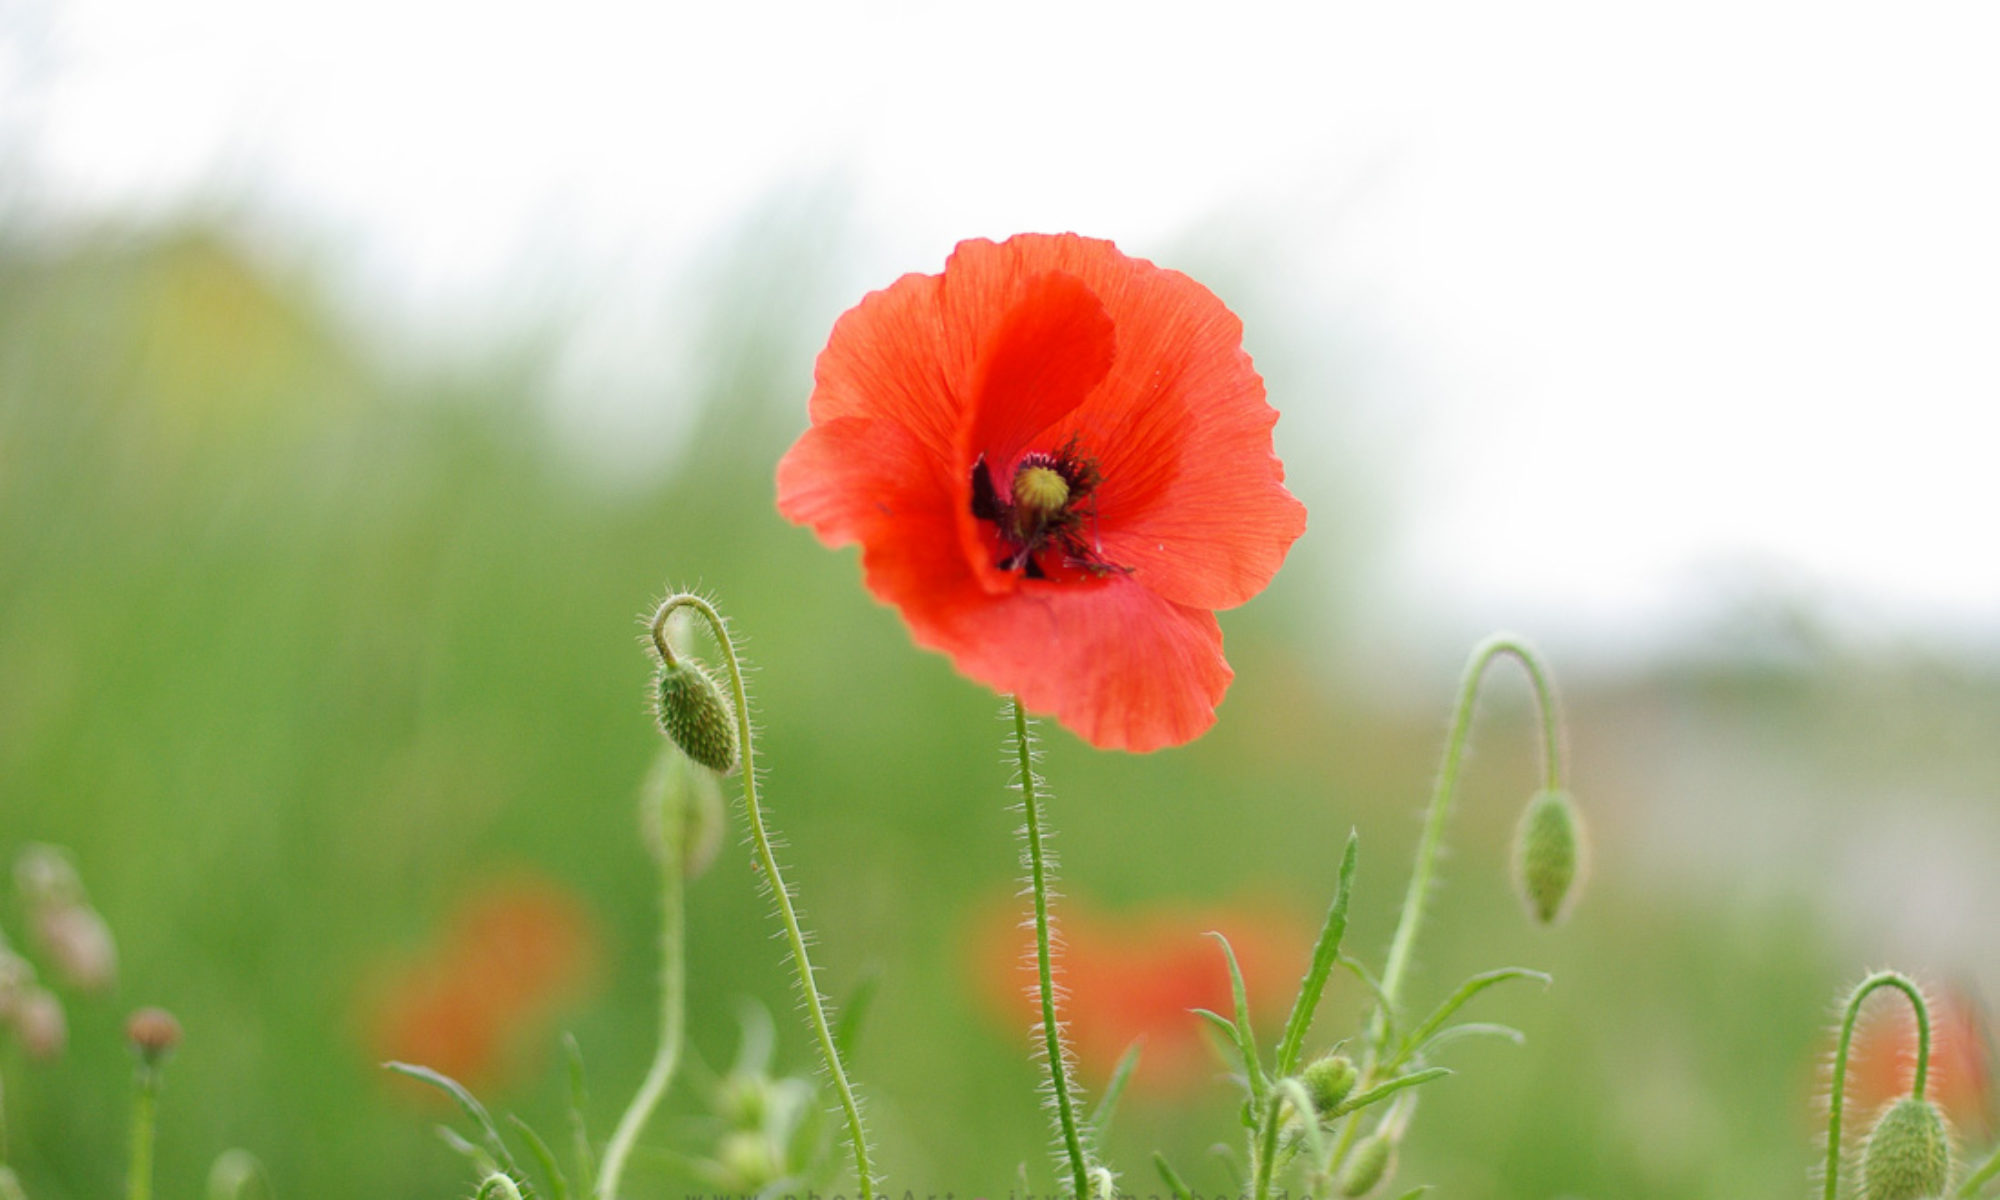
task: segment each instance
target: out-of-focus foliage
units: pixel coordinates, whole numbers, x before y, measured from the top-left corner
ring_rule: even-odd
[[[433,1140],[433,1098],[378,1069],[385,1006],[417,977],[448,1028],[495,1017],[480,1004],[554,960],[580,977],[478,1045],[489,1102],[561,1129],[560,1027],[575,1030],[591,1072],[590,1120],[601,1137],[642,1073],[653,1031],[652,887],[634,802],[655,745],[637,617],[670,585],[708,588],[745,637],[771,802],[835,998],[880,978],[855,1059],[893,1192],[995,1194],[1047,1176],[1027,1037],[991,1001],[994,908],[1013,892],[1014,854],[995,700],[922,651],[863,592],[851,554],[829,554],[771,510],[771,464],[802,423],[814,332],[784,325],[783,280],[812,277],[806,258],[753,257],[690,323],[714,329],[703,375],[670,399],[702,408],[679,468],[635,485],[603,486],[558,440],[537,394],[538,352],[499,352],[482,372],[385,366],[352,344],[308,280],[264,268],[216,229],[198,225],[41,245],[0,240],[0,855],[36,840],[69,846],[121,944],[121,991],[74,1004],[70,1054],[52,1066],[2,1056],[14,1164],[37,1200],[113,1194],[131,1069],[118,1031],[129,1007],[164,1004],[187,1030],[162,1097],[161,1192],[191,1195],[221,1148],[254,1148],[284,1196],[462,1195],[458,1161]],[[1508,890],[1505,844],[1534,776],[1522,698],[1492,703],[1414,993],[1503,959],[1552,971],[1557,985],[1494,998],[1489,1015],[1526,1030],[1526,1047],[1466,1043],[1453,1058],[1480,1087],[1431,1084],[1399,1178],[1457,1196],[1786,1194],[1811,1162],[1810,1099],[1826,998],[1850,971],[1804,906],[1648,872],[1645,805],[1672,803],[1656,730],[1720,696],[1757,729],[1800,713],[1795,691],[1758,696],[1706,676],[1646,686],[1571,684],[1574,790],[1594,834],[1596,877],[1567,926],[1529,930]],[[1215,733],[1190,748],[1144,758],[1094,754],[1052,730],[1047,767],[1073,903],[1161,939],[1156,911],[1273,913],[1307,929],[1324,908],[1349,826],[1363,838],[1351,945],[1382,945],[1401,890],[1447,695],[1417,713],[1383,705],[1317,673],[1321,577],[1300,566],[1226,624],[1238,677]],[[711,1063],[727,1060],[745,994],[786,1013],[787,985],[745,855],[730,853],[690,891],[691,1047]],[[1228,1185],[1199,1149],[1231,1135],[1228,1088],[1129,1092],[1110,1154],[1143,1193],[1148,1152],[1169,1145],[1198,1189]],[[575,918],[524,918],[459,951],[466,907],[518,880]],[[637,1163],[640,1184],[697,1187],[666,1155]],[[811,1049],[781,1018],[779,1067],[804,1070]],[[1175,993],[1134,978],[1092,1011]],[[1338,978],[1326,1012],[1356,1013],[1363,999]],[[701,1093],[699,1069],[668,1106],[687,1114]]]

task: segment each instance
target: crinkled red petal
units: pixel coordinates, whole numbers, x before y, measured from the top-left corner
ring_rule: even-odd
[[[1199,608],[1228,608],[1244,602],[1266,585],[1305,526],[1305,508],[1283,487],[1283,468],[1270,443],[1277,414],[1266,404],[1263,382],[1241,346],[1241,323],[1212,293],[1189,277],[1122,254],[1110,242],[1067,235],[1021,235],[1002,243],[962,242],[947,265],[942,300],[947,320],[995,320],[1004,307],[993,299],[1008,283],[1055,271],[1079,279],[1101,302],[1115,326],[1116,360],[1085,402],[1031,439],[1029,449],[1052,450],[1076,434],[1084,453],[1096,459],[1104,479],[1095,496],[1096,532],[1104,559],[1132,570],[1137,581],[1171,600]]]

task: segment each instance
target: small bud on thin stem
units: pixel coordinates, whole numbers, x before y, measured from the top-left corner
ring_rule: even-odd
[[[1514,847],[1514,873],[1517,890],[1532,919],[1542,925],[1552,924],[1563,915],[1580,871],[1582,844],[1579,818],[1574,803],[1564,791],[1544,790],[1537,793],[1526,806],[1516,832]]]
[[[1891,987],[1903,992],[1911,1004],[1917,1021],[1918,1043],[1911,1099],[1925,1102],[1930,1050],[1930,1026],[1928,1005],[1916,983],[1898,972],[1884,971],[1871,975],[1853,990],[1846,1006],[1835,1056],[1829,1101],[1829,1112],[1824,1180],[1824,1200],[1837,1200],[1846,1075],[1853,1033],[1863,1003],[1872,992],[1883,987]]]
[[[182,1031],[179,1022],[166,1010],[154,1006],[135,1011],[128,1020],[126,1030],[128,1041],[147,1066],[158,1066],[179,1043]]]
[[[1447,816],[1454,800],[1479,688],[1488,666],[1498,657],[1512,657],[1527,671],[1536,698],[1542,733],[1544,790],[1562,791],[1560,727],[1553,688],[1537,656],[1519,638],[1497,634],[1475,648],[1462,679],[1444,757],[1430,803],[1409,886],[1381,978],[1382,1006],[1378,1009],[1371,1036],[1375,1059],[1387,1050],[1391,1013],[1401,997],[1401,989],[1422,923]]]

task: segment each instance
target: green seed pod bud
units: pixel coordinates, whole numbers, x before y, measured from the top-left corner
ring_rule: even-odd
[[[1395,1145],[1387,1136],[1378,1131],[1361,1142],[1355,1149],[1342,1170],[1337,1182],[1339,1194],[1346,1197],[1361,1197],[1373,1189],[1388,1175]]]
[[[736,767],[738,751],[733,710],[720,688],[704,670],[686,659],[662,670],[657,689],[657,717],[664,732],[690,759],[720,774],[727,774]]]
[[[1936,1106],[1926,1100],[1906,1096],[1884,1111],[1867,1137],[1862,1158],[1862,1195],[1865,1200],[1925,1200],[1943,1195],[1947,1187],[1951,1163],[1950,1145],[1943,1118]]]
[[[182,1035],[181,1026],[171,1013],[159,1008],[143,1008],[129,1016],[126,1029],[128,1043],[147,1066],[157,1066],[178,1044]]]
[[[1302,1080],[1318,1114],[1323,1117],[1332,1115],[1334,1111],[1350,1094],[1357,1080],[1358,1072],[1352,1060],[1343,1054],[1328,1054],[1311,1063],[1302,1074]]]
[[[778,1150],[763,1133],[738,1131],[725,1135],[716,1152],[719,1181],[732,1190],[750,1195],[761,1193],[770,1183],[784,1176],[784,1165]]]
[[[1514,870],[1517,889],[1532,919],[1541,924],[1551,924],[1564,913],[1578,875],[1582,851],[1579,815],[1568,793],[1546,789],[1536,794],[1526,807],[1516,833],[1514,849]]]

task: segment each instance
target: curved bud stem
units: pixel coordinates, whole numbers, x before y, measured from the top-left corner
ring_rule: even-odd
[[[1916,984],[1900,972],[1884,971],[1870,975],[1854,989],[1846,1005],[1834,1062],[1829,1103],[1826,1164],[1824,1172],[1824,1200],[1836,1200],[1837,1192],[1845,1084],[1852,1037],[1863,1002],[1875,990],[1886,986],[1905,993],[1915,1014],[1918,1032],[1918,1045],[1911,1097],[1920,1100],[1925,1098],[1930,1048],[1930,1028],[1927,1002]]]
[[[677,661],[668,642],[665,624],[677,610],[692,609],[705,621],[728,666],[741,758],[744,803],[757,859],[770,886],[787,939],[808,1018],[845,1116],[855,1163],[860,1200],[869,1200],[876,1195],[858,1101],[845,1071],[828,1012],[829,1004],[818,988],[806,941],[789,886],[784,882],[759,803],[753,741],[742,668],[723,618],[705,599],[691,593],[679,593],[662,602],[649,626],[653,643],[665,666],[672,667]]]
[[[1377,1058],[1386,1049],[1391,1010],[1397,1004],[1431,889],[1437,855],[1441,845],[1444,826],[1455,796],[1479,689],[1487,668],[1499,656],[1511,657],[1523,666],[1533,686],[1542,732],[1543,777],[1546,788],[1560,791],[1562,770],[1559,721],[1553,689],[1537,657],[1520,638],[1501,633],[1482,642],[1471,655],[1461,683],[1444,758],[1431,799],[1409,887],[1381,978],[1382,1009],[1378,1009],[1372,1036]]]

